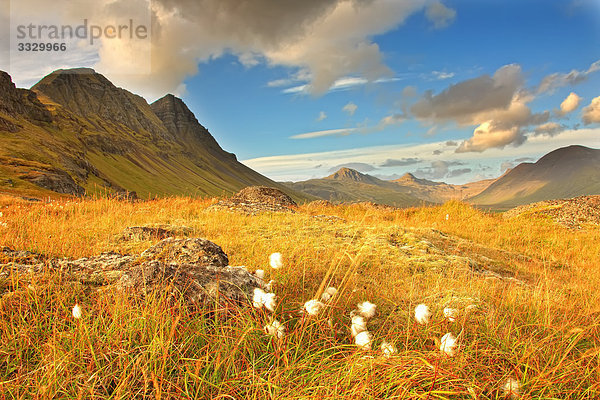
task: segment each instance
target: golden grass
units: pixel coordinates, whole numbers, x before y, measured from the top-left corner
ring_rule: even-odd
[[[548,399],[591,399],[600,397],[600,229],[591,225],[580,231],[570,231],[545,218],[531,217],[504,220],[501,215],[484,213],[456,201],[442,206],[402,210],[381,209],[367,205],[301,206],[297,214],[266,214],[255,216],[206,210],[215,200],[173,198],[134,203],[106,199],[28,203],[0,196],[1,213],[0,245],[60,257],[85,257],[105,251],[141,252],[154,242],[123,242],[116,239],[126,226],[156,224],[191,226],[194,234],[219,244],[229,256],[231,265],[246,265],[251,269],[264,268],[277,282],[274,289],[281,301],[274,316],[286,325],[287,335],[281,343],[264,335],[262,328],[272,318],[265,312],[241,308],[227,319],[209,311],[169,305],[159,292],[141,301],[110,289],[93,291],[81,285],[68,284],[60,273],[50,271],[40,276],[0,278],[0,395],[9,398],[213,398],[284,399],[468,398],[505,399],[501,387],[509,376],[521,381],[523,398]],[[374,336],[373,352],[356,351],[349,334],[349,312],[363,299],[378,304],[378,315],[368,322]],[[328,283],[344,289],[320,318],[306,319],[297,310],[320,290],[329,270]],[[460,349],[456,357],[446,357],[437,349],[440,336],[449,331],[459,338]],[[415,304],[426,302],[435,314],[430,325],[418,326],[412,317]],[[468,267],[469,258],[502,275],[511,276],[523,281],[496,279],[473,273]],[[400,354],[390,359],[382,358],[377,348],[384,339],[396,344]],[[275,271],[268,269],[268,256],[277,250],[284,255],[285,267]],[[446,305],[462,310],[455,323],[444,322],[442,311]],[[83,306],[84,318],[74,321],[70,310],[77,301]],[[338,216],[344,220],[329,220],[316,215]],[[468,305],[476,305],[476,311],[465,312]]]

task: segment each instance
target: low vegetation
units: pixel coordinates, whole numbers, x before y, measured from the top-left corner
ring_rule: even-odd
[[[246,265],[249,270],[264,269],[278,298],[275,312],[243,306],[226,309],[198,309],[168,301],[162,293],[153,292],[141,299],[113,289],[67,284],[61,271],[50,268],[40,274],[13,275],[0,270],[0,395],[6,398],[125,398],[306,399],[375,398],[487,399],[524,398],[547,399],[591,399],[600,397],[600,237],[598,225],[585,225],[576,230],[564,227],[543,216],[531,215],[508,219],[453,201],[440,206],[398,210],[366,204],[336,205],[314,203],[301,206],[296,213],[265,213],[250,216],[211,207],[217,200],[174,198],[137,202],[102,199],[84,200],[60,199],[47,203],[33,203],[0,196],[0,245],[50,256],[79,258],[107,251],[141,252],[159,239],[120,240],[126,227],[145,225],[189,227],[185,234],[206,238],[223,247],[232,265]],[[371,351],[356,347],[351,335],[351,311],[364,301],[375,303],[377,312],[367,323],[372,336]],[[339,289],[315,317],[301,312],[306,301],[318,297],[328,285]],[[426,324],[415,321],[415,306],[425,304],[432,313]],[[285,328],[285,334],[266,335],[264,328],[277,319]],[[284,265],[278,269],[269,268],[269,255],[280,251]],[[456,338],[451,351],[442,351],[450,338]],[[458,309],[450,322],[444,308]],[[383,342],[388,356],[379,350]]]

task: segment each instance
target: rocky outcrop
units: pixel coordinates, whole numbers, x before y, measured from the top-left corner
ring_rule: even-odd
[[[0,105],[0,113],[4,114],[9,117],[23,117],[27,120],[34,122],[52,122],[52,118],[51,114],[46,108],[38,99],[35,93],[29,90],[23,89],[17,89],[12,81],[11,77],[6,72],[0,71]],[[4,130],[12,132],[18,131],[21,127],[4,118],[0,118],[0,130]]]
[[[295,212],[297,205],[295,201],[285,193],[278,189],[260,186],[251,186],[243,189],[233,196],[219,201],[213,208],[237,211],[249,214],[255,214],[263,212]]]
[[[215,305],[226,306],[232,303],[251,305],[254,288],[265,289],[263,281],[242,268],[229,266],[227,256],[219,246],[205,239],[198,238],[180,239],[168,238],[149,248],[140,255],[126,255],[114,252],[108,252],[97,256],[75,260],[65,259],[56,259],[48,260],[37,254],[3,248],[0,254],[0,278],[7,278],[12,274],[25,275],[51,269],[60,270],[68,280],[77,281],[92,288],[109,286],[126,291],[135,296],[144,296],[153,291],[167,293],[170,298],[176,301],[183,300],[189,305],[200,306]]]
[[[600,195],[594,196],[582,196],[569,199],[551,200],[519,206],[503,213],[504,218],[513,218],[521,216],[528,216],[532,215],[547,216],[551,218],[556,222],[571,229],[580,229],[587,224],[592,225],[600,225]]]

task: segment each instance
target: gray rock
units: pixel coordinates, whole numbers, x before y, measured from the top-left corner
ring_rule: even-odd
[[[164,293],[176,301],[182,299],[188,304],[198,306],[212,305],[225,306],[233,302],[239,304],[251,305],[254,288],[264,288],[264,282],[243,269],[229,266],[227,256],[218,245],[205,239],[198,238],[180,239],[168,238],[149,248],[140,255],[125,255],[114,252],[108,252],[92,257],[74,260],[66,259],[45,260],[41,256],[28,252],[17,252],[4,247],[0,253],[0,270],[6,270],[19,275],[40,271],[46,267],[61,271],[67,280],[74,281],[90,286],[112,286],[135,295],[144,296],[153,291]]]

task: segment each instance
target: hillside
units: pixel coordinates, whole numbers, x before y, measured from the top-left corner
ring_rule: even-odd
[[[495,181],[495,179],[482,180],[461,185],[456,185],[432,181],[426,179],[416,178],[412,173],[406,173],[401,178],[391,181],[406,188],[407,193],[424,200],[436,203],[442,203],[451,200],[462,200],[468,197],[474,196],[482,191]]]
[[[391,181],[382,180],[349,168],[342,168],[331,175],[321,179],[314,179],[298,182],[290,182],[286,183],[290,188],[333,202],[353,202],[368,201],[401,207],[420,205],[428,203],[443,203],[450,200],[460,200],[478,193],[484,189],[495,180],[480,181],[461,185],[454,185],[417,178],[409,172],[398,179]]]
[[[274,187],[286,190],[298,201],[307,200],[307,196],[293,192],[239,163],[234,155],[223,150],[207,129],[200,124],[181,99],[169,94],[150,105],[141,97],[115,86],[103,76],[90,69],[57,70],[44,78],[29,90],[16,88],[7,73],[0,72],[0,90],[6,94],[0,102],[0,192],[39,196],[57,193],[82,195],[105,191],[123,195],[132,191],[141,197],[187,194],[201,196],[231,194],[244,187],[256,185]]]
[[[385,181],[357,171],[349,168],[342,168],[328,177],[319,179],[315,179],[299,182],[293,182],[285,183],[292,189],[336,203],[347,202],[358,202],[367,201],[376,203],[401,207],[409,207],[422,205],[427,202],[407,193],[405,188],[389,181]]]
[[[494,182],[484,191],[468,200],[472,204],[505,208],[547,200],[589,195],[600,194],[600,150],[574,145],[555,150],[547,154],[534,163],[521,163]]]

